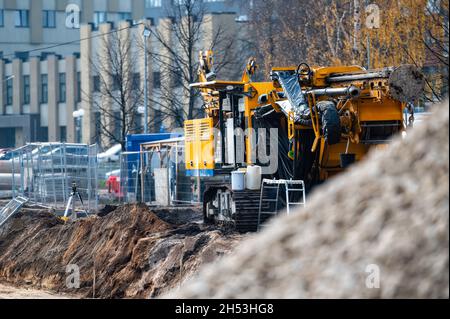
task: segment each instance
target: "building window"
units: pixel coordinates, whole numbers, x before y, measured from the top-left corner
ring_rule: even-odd
[[[66,74],[64,73],[60,73],[59,76],[59,102],[61,103],[65,103],[66,101]]]
[[[119,20],[132,20],[132,14],[129,12],[120,12],[118,13],[119,17]]]
[[[154,116],[154,130],[156,133],[160,133],[163,129],[162,115],[161,112],[162,111],[156,110]]]
[[[6,82],[6,105],[12,105],[13,103],[13,79],[8,79]]]
[[[47,74],[43,74],[42,76],[41,74],[41,103],[44,104],[48,103],[48,76]]]
[[[16,10],[15,13],[15,26],[18,27],[29,27],[29,11],[27,10]]]
[[[100,76],[94,76],[93,79],[93,88],[94,92],[100,92],[101,90],[100,80]]]
[[[162,7],[162,1],[160,0],[146,0],[145,4],[146,8],[153,8]]]
[[[94,23],[95,27],[96,27],[100,26],[98,25],[107,21],[107,12],[100,11],[96,11],[95,13],[94,11]]]
[[[38,129],[37,140],[41,142],[47,142],[49,141],[48,134],[48,127],[39,127]]]
[[[44,10],[43,13],[43,27],[46,28],[56,28],[56,11],[52,10]]]
[[[112,76],[112,91],[122,91],[125,85],[124,85],[122,77],[118,74],[116,74]]]
[[[81,73],[79,72],[77,72],[77,95],[76,99],[77,97],[77,102],[81,102],[81,97],[82,99],[81,92]]]
[[[155,89],[159,89],[161,86],[161,76],[160,72],[154,72],[153,75],[153,86]]]
[[[30,77],[29,75],[25,75],[24,77],[23,75],[23,103],[26,105],[30,104]]]
[[[132,90],[139,90],[140,88],[141,77],[140,73],[133,73],[132,80]]]
[[[174,88],[178,88],[183,86],[183,75],[181,70],[177,70],[173,72],[173,86]]]
[[[0,27],[3,27],[4,25],[4,10],[2,9],[0,9]]]
[[[102,129],[101,118],[102,120],[101,113],[99,112],[95,112],[95,143],[100,144],[101,144],[101,137]]]
[[[64,143],[65,142],[67,142],[67,127],[65,126],[60,126],[60,141]]]
[[[115,112],[113,113],[114,121],[114,127],[113,132],[114,130],[114,135],[117,137],[121,137],[122,135],[122,123],[121,119],[122,117],[121,112]]]

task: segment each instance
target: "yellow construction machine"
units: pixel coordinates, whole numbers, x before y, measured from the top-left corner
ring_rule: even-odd
[[[408,104],[419,97],[423,88],[423,77],[414,66],[407,65],[371,70],[358,66],[315,67],[304,63],[294,67],[277,67],[272,69],[269,82],[253,82],[252,78],[258,68],[254,58],[250,59],[243,73],[241,81],[218,80],[214,70],[213,55],[211,51],[200,52],[199,83],[190,84],[201,92],[206,118],[185,121],[186,169],[190,175],[202,178],[205,184],[203,200],[205,221],[232,225],[241,231],[255,231],[261,219],[262,194],[258,189],[233,189],[231,179],[232,172],[243,171],[254,165],[261,167],[264,178],[279,180],[300,180],[304,182],[307,191],[346,169],[351,164],[362,159],[372,147],[385,147],[393,136],[405,130],[404,117]]]

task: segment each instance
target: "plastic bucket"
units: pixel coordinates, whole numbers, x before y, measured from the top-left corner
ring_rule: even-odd
[[[261,188],[262,174],[262,168],[259,166],[250,166],[247,168],[246,181],[246,188],[250,190],[260,190]]]
[[[340,157],[341,167],[345,169],[346,168],[347,168],[354,163],[355,163],[356,159],[356,154],[352,154],[351,153],[347,154],[340,154]]]
[[[231,173],[232,190],[235,191],[241,191],[245,190],[245,174],[247,174],[243,171],[235,171]]]

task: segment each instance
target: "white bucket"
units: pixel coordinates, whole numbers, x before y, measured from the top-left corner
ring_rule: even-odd
[[[247,189],[252,190],[259,190],[261,189],[262,175],[262,168],[259,166],[249,166],[247,167],[246,180],[246,185]]]
[[[245,190],[245,175],[246,173],[242,171],[235,171],[231,173],[232,189],[232,190],[237,191],[241,191]]]

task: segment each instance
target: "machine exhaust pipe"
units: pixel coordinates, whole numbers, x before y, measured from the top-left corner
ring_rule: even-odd
[[[306,93],[314,93],[315,96],[346,96],[354,98],[358,97],[360,94],[360,89],[355,86],[348,86],[350,87],[338,88],[330,88],[311,90]]]

